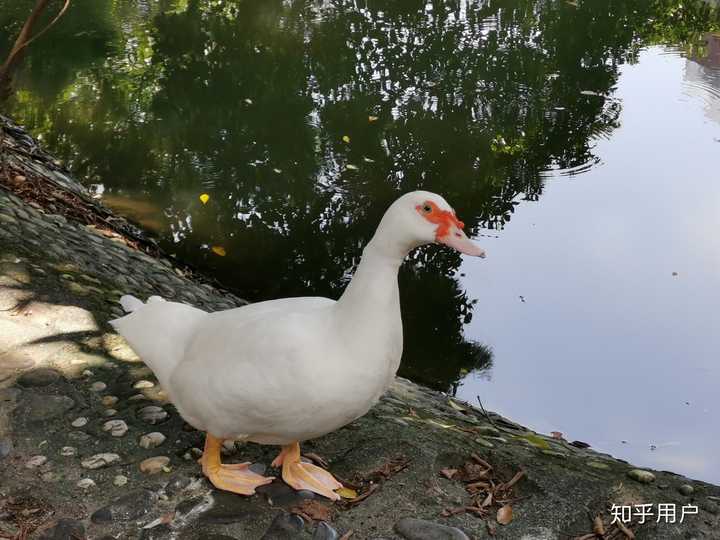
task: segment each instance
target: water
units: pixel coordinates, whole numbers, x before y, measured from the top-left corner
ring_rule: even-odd
[[[405,334],[404,375],[485,405],[544,432],[557,431],[634,462],[720,483],[717,389],[720,382],[718,316],[720,269],[720,176],[720,39],[704,35],[713,24],[703,3],[639,2],[631,7],[580,2],[361,2],[78,0],[60,24],[34,45],[18,74],[9,113],[25,124],[111,206],[154,231],[168,251],[211,274],[252,300],[303,294],[338,296],[386,207],[400,192],[421,188],[443,193],[489,255],[485,260],[467,260],[435,246],[416,253],[402,269],[400,278]],[[31,2],[0,1],[0,50],[6,50]]]

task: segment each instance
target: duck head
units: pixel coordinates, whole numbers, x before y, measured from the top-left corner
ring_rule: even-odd
[[[405,256],[413,249],[422,245],[433,243],[443,244],[465,254],[484,258],[486,252],[465,235],[463,222],[459,220],[451,206],[439,195],[425,191],[415,191],[403,195],[392,204],[383,217],[372,243],[387,253]]]

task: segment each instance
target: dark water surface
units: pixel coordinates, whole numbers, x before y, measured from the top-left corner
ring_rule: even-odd
[[[114,208],[154,231],[168,251],[210,273],[251,300],[306,294],[339,296],[385,208],[402,192],[420,188],[444,194],[488,254],[487,260],[466,260],[435,246],[415,253],[400,273],[406,343],[402,374],[473,401],[480,394],[484,405],[546,432],[556,430],[632,461],[720,483],[718,408],[720,381],[720,38],[705,33],[720,26],[706,3],[643,2],[451,1],[313,1],[77,0],[62,22],[32,46],[16,78],[16,93],[6,107]],[[0,0],[0,52],[7,50],[33,2]]]

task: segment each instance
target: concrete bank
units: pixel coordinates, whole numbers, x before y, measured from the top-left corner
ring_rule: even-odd
[[[307,457],[327,466],[351,488],[344,500],[335,504],[307,492],[295,493],[278,480],[249,498],[216,491],[201,477],[197,463],[204,436],[183,422],[150,372],[106,322],[119,314],[118,296],[126,291],[142,297],[157,294],[210,310],[242,306],[243,301],[165,257],[139,230],[99,206],[77,182],[22,129],[0,116],[0,444],[0,538],[166,539],[395,538],[418,539],[505,538],[509,539],[606,538],[671,539],[720,538],[720,487],[665,472],[636,470],[632,465],[572,442],[533,432],[516,423],[401,379],[369,414],[339,431],[304,445]],[[225,461],[252,461],[259,471],[268,468],[276,449],[251,444],[226,447]],[[613,504],[632,508],[628,523],[611,525]],[[658,520],[659,504],[665,505],[666,518]],[[667,515],[671,504],[677,515],[673,524]]]

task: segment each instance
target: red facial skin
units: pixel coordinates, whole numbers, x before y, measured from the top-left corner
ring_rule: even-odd
[[[417,205],[416,209],[425,219],[434,224],[438,225],[436,232],[436,240],[439,240],[448,235],[452,226],[454,226],[461,230],[464,229],[464,223],[457,218],[454,212],[446,210],[441,210],[433,201],[427,201],[422,205]],[[427,213],[424,209],[425,206],[431,207],[431,211]],[[461,235],[456,233],[457,237]]]

